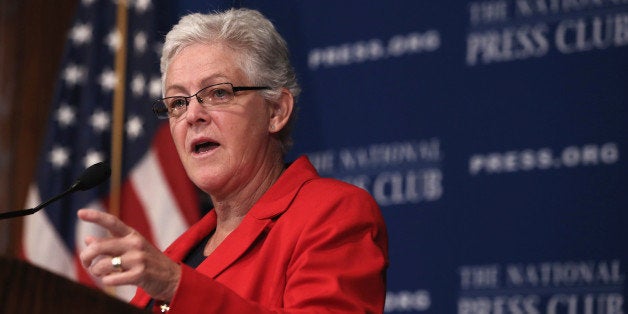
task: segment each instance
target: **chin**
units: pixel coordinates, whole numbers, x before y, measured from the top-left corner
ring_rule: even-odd
[[[212,191],[216,190],[219,186],[224,185],[224,180],[221,181],[219,177],[218,178],[214,172],[214,174],[203,171],[204,172],[198,173],[194,176],[190,176],[190,178],[195,185],[200,189],[208,194]]]

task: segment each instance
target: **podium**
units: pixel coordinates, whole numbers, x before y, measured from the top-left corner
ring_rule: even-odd
[[[0,257],[0,313],[27,313],[31,314],[50,313],[150,313],[135,307],[95,289],[84,286],[52,273],[22,261],[6,257]]]

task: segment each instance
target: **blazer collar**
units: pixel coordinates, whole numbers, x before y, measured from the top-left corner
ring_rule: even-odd
[[[285,212],[301,188],[306,182],[318,177],[318,174],[306,156],[301,156],[289,166],[273,185],[269,189],[251,209],[247,214],[259,220],[272,218]]]

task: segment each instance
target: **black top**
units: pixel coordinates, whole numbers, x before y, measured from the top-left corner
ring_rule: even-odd
[[[204,250],[210,238],[214,234],[212,232],[196,245],[188,254],[183,260],[183,263],[193,268],[197,267],[205,260],[206,256],[204,256]]]

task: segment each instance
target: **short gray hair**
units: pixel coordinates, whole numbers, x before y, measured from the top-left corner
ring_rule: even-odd
[[[165,81],[166,72],[170,62],[183,48],[196,43],[218,43],[225,44],[239,54],[239,62],[241,67],[251,84],[259,86],[270,86],[272,90],[265,90],[261,92],[265,99],[272,102],[277,100],[280,95],[281,88],[286,88],[293,94],[295,105],[287,126],[278,133],[283,155],[292,147],[291,131],[297,109],[296,104],[300,91],[295,71],[290,62],[287,44],[269,20],[259,12],[251,9],[230,9],[226,11],[204,14],[195,13],[184,16],[179,21],[166,36],[161,58],[161,65],[162,81]]]

